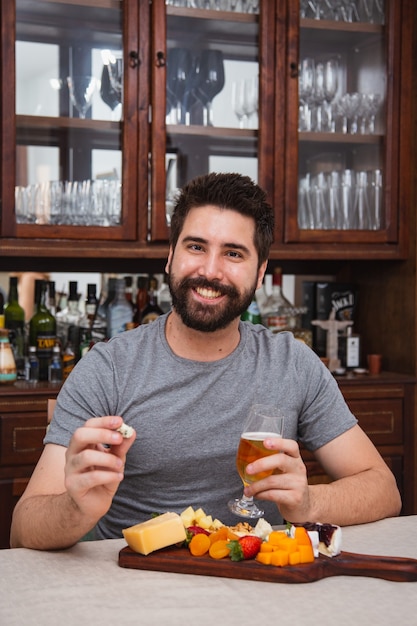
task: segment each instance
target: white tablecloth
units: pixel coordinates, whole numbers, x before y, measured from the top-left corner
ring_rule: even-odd
[[[7,626],[115,625],[156,626],[253,626],[257,625],[294,626],[417,626],[417,583],[400,583],[365,577],[338,576],[311,583],[294,584],[272,583],[126,569],[118,566],[118,551],[126,545],[123,539],[81,543],[66,551],[46,552],[18,549],[0,551],[0,626]],[[417,558],[417,515],[384,520],[372,524],[343,528],[343,550],[352,552]]]

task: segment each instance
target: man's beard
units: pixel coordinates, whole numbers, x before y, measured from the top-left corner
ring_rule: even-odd
[[[169,286],[172,299],[172,306],[179,315],[186,326],[195,330],[206,332],[211,332],[225,328],[245,311],[251,303],[256,289],[256,283],[249,289],[241,294],[235,287],[221,284],[215,281],[209,281],[203,277],[197,278],[186,278],[179,282],[175,281],[175,277],[170,271],[169,276]],[[209,305],[193,300],[190,291],[197,288],[207,288],[218,292],[227,297],[222,303]]]

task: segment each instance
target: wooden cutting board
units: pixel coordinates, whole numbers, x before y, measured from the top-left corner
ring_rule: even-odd
[[[339,555],[331,558],[320,555],[313,563],[294,566],[279,567],[262,565],[253,560],[234,562],[229,559],[215,560],[208,556],[196,557],[192,556],[186,548],[172,547],[156,551],[146,556],[137,553],[127,546],[119,552],[119,566],[127,568],[221,577],[262,581],[266,582],[299,583],[311,582],[328,577],[341,575],[374,577],[397,582],[410,582],[417,581],[417,559],[398,557],[374,556],[343,552]]]

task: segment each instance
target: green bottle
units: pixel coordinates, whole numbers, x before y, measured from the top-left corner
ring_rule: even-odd
[[[9,338],[14,354],[16,365],[18,378],[24,378],[25,358],[24,360],[25,342],[24,334],[25,316],[25,312],[18,302],[18,281],[17,277],[9,277],[9,286],[8,301],[4,308],[5,320],[5,326],[9,331]]]
[[[243,321],[248,321],[254,324],[261,324],[261,316],[259,308],[255,296],[254,296],[253,300],[246,311],[240,316]]]
[[[51,314],[46,305],[47,297],[47,281],[43,280],[35,282],[36,313],[32,316],[29,325],[29,341],[30,345],[36,346],[36,353],[39,360],[39,381],[48,381],[48,369],[52,356],[53,348],[56,342],[56,322],[55,317]]]

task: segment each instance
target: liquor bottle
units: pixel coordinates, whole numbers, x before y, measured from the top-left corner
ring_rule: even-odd
[[[47,305],[52,315],[56,316],[57,309],[56,306],[56,299],[55,282],[53,281],[48,281],[48,301]]]
[[[51,361],[48,367],[48,381],[51,383],[61,383],[63,379],[63,368],[60,349],[60,346],[56,344],[53,348]]]
[[[163,282],[161,287],[158,293],[158,302],[159,306],[164,314],[171,310],[172,304],[172,299],[168,283],[168,275],[164,274]]]
[[[85,313],[80,322],[80,343],[79,356],[82,357],[87,352],[94,343],[105,340],[107,335],[106,321],[99,314],[99,306],[98,299],[96,294],[97,288],[95,284],[87,284],[87,297],[85,303]]]
[[[110,302],[112,302],[115,296],[116,284],[116,278],[110,277],[107,282],[107,294],[104,289],[104,293],[101,294],[98,313],[103,319],[107,319],[107,313]]]
[[[126,276],[124,277],[125,285],[125,296],[127,301],[128,301],[132,308],[132,310],[134,310],[133,295],[133,288],[132,286],[133,280],[132,276]]]
[[[25,363],[25,378],[28,382],[35,383],[39,382],[39,360],[36,354],[36,346],[29,346],[28,351],[28,356]]]
[[[292,308],[293,308],[290,302],[285,297],[282,292],[282,277],[281,268],[275,268],[273,273],[272,286],[272,293],[266,300],[264,304],[264,313],[262,316],[262,323],[273,332],[279,332],[288,328],[288,318]]]
[[[147,305],[149,301],[149,276],[140,275],[137,279],[137,284],[136,303],[134,316],[133,320],[137,326],[140,324],[141,316],[142,312]]]
[[[25,362],[24,356],[25,350],[25,338],[24,334],[25,312],[18,302],[18,296],[17,277],[9,277],[9,286],[8,301],[4,308],[5,322],[5,326],[9,331],[9,338],[14,354],[17,371],[17,377],[21,379],[25,376],[24,372]]]
[[[156,278],[152,276],[149,282],[149,302],[143,310],[141,315],[140,324],[147,324],[152,322],[158,317],[164,313],[158,304],[157,291],[158,284]]]
[[[79,296],[77,292],[78,284],[77,286],[77,281],[69,281],[69,294],[67,304],[67,311],[64,317],[65,321],[68,326],[73,325],[77,325],[78,327],[82,315],[79,306]]]
[[[130,303],[126,300],[125,293],[125,283],[124,279],[116,279],[116,292],[115,297],[108,307],[107,312],[107,334],[110,339],[119,333],[126,330],[126,324],[133,321],[133,311]]]
[[[248,308],[241,316],[241,321],[248,321],[254,324],[261,324],[262,322],[260,311],[257,303],[256,296],[254,296],[251,303]]]
[[[54,317],[47,308],[46,303],[47,281],[43,280],[37,280],[35,284],[36,302],[36,310],[29,323],[29,345],[36,345],[36,351],[39,361],[39,380],[44,381],[48,380],[48,366],[52,356],[52,352],[56,339],[56,321]]]
[[[17,372],[15,360],[12,348],[9,341],[9,330],[3,327],[0,331],[0,384],[7,384],[14,383],[17,378]]]
[[[350,326],[346,328],[345,347],[345,367],[349,369],[354,369],[360,367],[360,336],[356,334],[352,333],[352,329]]]
[[[76,362],[76,354],[73,345],[73,339],[74,331],[75,327],[70,327],[68,334],[68,338],[63,352],[62,359],[62,380],[66,380],[71,372],[75,366]]]

